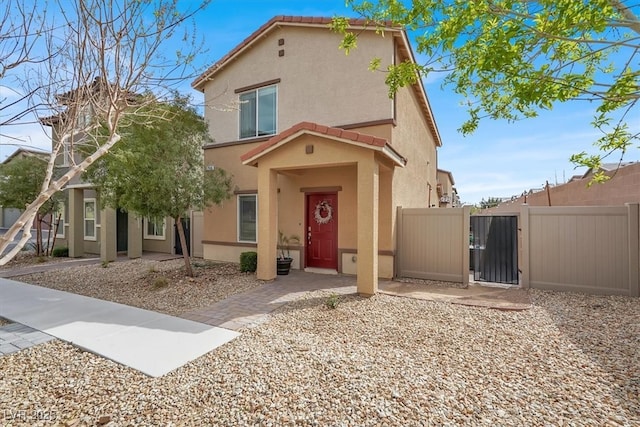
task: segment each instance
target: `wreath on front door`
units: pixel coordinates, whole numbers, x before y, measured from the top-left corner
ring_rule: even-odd
[[[314,215],[315,221],[319,224],[327,224],[332,219],[333,209],[327,200],[323,200],[316,205]]]

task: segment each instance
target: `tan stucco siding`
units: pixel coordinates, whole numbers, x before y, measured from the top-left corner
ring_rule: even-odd
[[[338,188],[338,250],[355,250],[357,246],[357,162],[374,154],[368,149],[305,134],[260,159],[261,166],[282,170],[278,176],[278,228],[287,235],[295,234],[304,240],[306,219],[305,190],[312,191],[319,188]],[[253,249],[240,246],[231,247],[227,244],[237,244],[237,197],[233,197],[221,207],[213,207],[205,211],[204,258],[237,261],[240,252]],[[239,180],[234,179],[235,188],[244,191],[257,188],[257,168],[241,165],[239,161],[233,165],[234,159],[238,159],[241,152],[249,151],[253,145],[223,147],[207,150],[205,154],[207,161],[213,161],[217,165],[228,165],[230,171],[237,170]],[[391,201],[392,171],[383,168],[380,178],[379,250],[390,251],[394,249],[391,220],[393,209]],[[306,154],[306,145],[314,145],[313,154]],[[223,246],[212,242],[223,242]]]
[[[387,141],[391,141],[392,137],[392,132],[393,126],[390,124],[384,124],[386,125],[366,126],[350,128],[350,130],[364,134],[371,135],[377,137],[386,139]]]
[[[413,207],[411,208],[427,207],[429,202],[429,185],[431,185],[431,204],[437,204],[437,197],[436,186],[437,182],[436,173],[437,168],[436,149],[434,139],[420,110],[419,105],[413,90],[406,88],[401,88],[397,93],[397,126],[393,129],[392,146],[408,159],[406,167],[395,174],[393,188],[394,206]]]
[[[222,245],[205,243],[203,245],[203,258],[210,260],[230,262],[238,263],[242,252],[256,252],[256,247]]]
[[[305,230],[306,219],[305,202],[305,193],[301,189],[310,189],[322,187],[341,187],[341,191],[337,191],[338,199],[338,248],[354,247],[356,243],[356,194],[356,171],[355,166],[314,169],[301,170],[300,175],[294,176],[279,175],[278,185],[281,190],[278,196],[279,200],[279,227],[286,235],[295,234],[303,238]]]
[[[356,243],[356,190],[356,170],[355,166],[364,154],[371,154],[368,150],[348,144],[322,139],[309,135],[304,135],[281,147],[275,152],[266,155],[260,159],[260,166],[283,171],[278,178],[279,196],[279,224],[285,234],[297,234],[302,237],[305,221],[305,203],[304,194],[300,188],[341,186],[343,190],[338,192],[338,226],[339,232],[338,247],[355,247]],[[306,154],[306,145],[313,145],[313,154]]]
[[[205,165],[222,168],[232,176],[234,191],[257,191],[257,168],[243,165],[240,160],[240,156],[258,145],[257,143],[228,146],[205,150]],[[202,240],[209,241],[237,242],[237,196],[233,195],[230,199],[223,202],[221,206],[213,206],[204,210],[204,227]]]
[[[205,88],[206,115],[214,140],[219,143],[239,140],[239,115],[235,90],[279,78],[277,101],[277,133],[303,121],[310,121],[332,126],[393,118],[393,102],[388,98],[387,89],[384,83],[385,73],[368,71],[368,65],[372,58],[381,56],[383,69],[392,60],[393,42],[392,37],[381,37],[372,32],[362,33],[360,46],[348,55],[338,49],[340,36],[332,33],[329,29],[284,26],[274,30],[247,51],[218,72]],[[284,39],[284,45],[277,45],[280,39]],[[279,56],[279,50],[284,50],[284,56]]]
[[[394,257],[390,255],[378,255],[378,274],[380,278],[388,279],[392,279],[394,275]],[[357,255],[353,252],[344,252],[342,255],[342,274],[357,275]]]

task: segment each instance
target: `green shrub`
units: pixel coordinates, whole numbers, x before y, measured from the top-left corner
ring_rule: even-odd
[[[240,258],[240,272],[255,272],[257,268],[257,252],[253,251],[248,251],[250,252],[245,252],[241,253]]]
[[[69,256],[69,252],[68,247],[57,247],[53,249],[52,254],[53,257],[67,257]]]
[[[327,299],[325,305],[330,309],[335,309],[337,308],[339,304],[341,299],[339,295],[335,294],[331,294]]]

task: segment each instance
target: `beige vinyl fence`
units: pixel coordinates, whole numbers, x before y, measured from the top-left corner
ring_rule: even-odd
[[[397,274],[401,277],[406,277],[468,283],[469,279],[469,221],[470,207],[451,209],[432,209],[398,208],[397,246],[398,252],[396,268]]]
[[[604,207],[533,207],[523,206],[514,215],[518,215],[520,283],[522,287],[598,294],[640,296],[639,275],[639,212],[638,203],[624,206]],[[396,273],[400,277],[407,277],[468,283],[469,278],[469,208],[447,209],[398,209]]]
[[[520,214],[520,223],[522,242],[522,259],[521,263],[523,287],[613,295],[623,295],[638,296],[638,251],[639,245],[638,222],[638,204],[631,204],[626,206],[604,207],[522,207]]]
[[[204,233],[204,229],[203,212],[199,211],[193,211],[191,220],[192,236],[191,242],[192,246],[192,257],[203,258],[203,245],[202,240]]]

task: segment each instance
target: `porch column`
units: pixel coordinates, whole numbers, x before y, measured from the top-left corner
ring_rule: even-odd
[[[142,219],[129,211],[128,216],[128,229],[127,252],[128,259],[139,258],[142,256]]]
[[[69,257],[73,258],[82,257],[84,254],[84,189],[68,189],[69,203],[69,216],[68,241]]]
[[[359,161],[357,167],[357,290],[360,295],[375,295],[378,290],[378,221],[379,199],[379,166],[372,154],[367,160]]]
[[[270,280],[275,279],[276,275],[277,241],[278,232],[277,209],[277,171],[258,165],[258,220],[257,241],[258,257],[257,278],[260,280]]]
[[[100,221],[101,225],[100,230],[100,256],[101,260],[111,262],[116,260],[117,256],[117,217],[116,210],[112,208],[106,208],[101,211]]]

